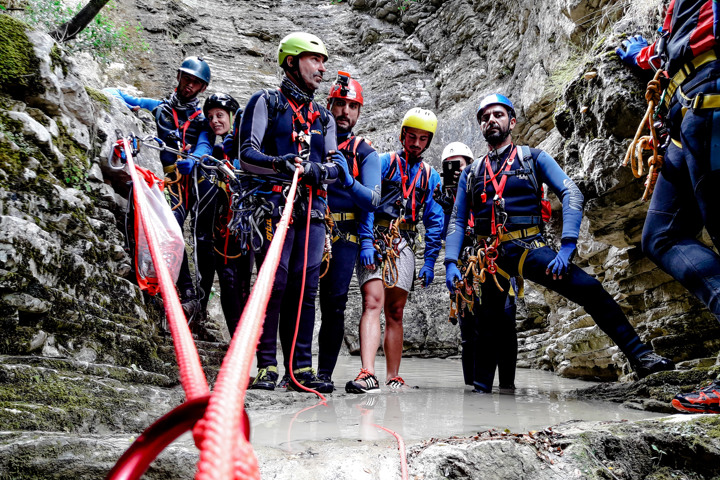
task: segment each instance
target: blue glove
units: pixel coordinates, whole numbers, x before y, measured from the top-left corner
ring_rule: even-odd
[[[462,280],[462,275],[457,266],[454,262],[451,262],[446,265],[446,285],[451,294],[454,294],[456,290],[455,283]]]
[[[628,65],[633,67],[637,66],[636,58],[642,49],[648,46],[648,42],[640,35],[635,35],[622,42],[622,47],[617,47],[616,52],[622,61]]]
[[[234,159],[233,161],[233,165],[234,169],[239,170],[243,169],[242,168],[241,164],[239,159]]]
[[[339,170],[339,174],[338,178],[343,186],[347,188],[352,186],[355,180],[349,170],[347,160],[343,154],[339,152],[333,152],[331,156],[331,160],[336,164]]]
[[[195,166],[195,160],[191,158],[184,158],[177,160],[176,165],[177,169],[180,174],[187,175],[191,174],[194,166]]]
[[[561,248],[555,258],[547,265],[546,274],[552,273],[553,279],[562,278],[562,274],[567,271],[572,259],[572,257],[576,249],[576,239],[564,239],[561,244]]]
[[[422,280],[422,286],[425,287],[429,286],[432,282],[434,278],[434,267],[425,263],[419,272],[418,279]]]
[[[364,240],[359,254],[360,258],[360,262],[363,267],[375,266],[375,255],[376,251],[371,241],[366,241]]]

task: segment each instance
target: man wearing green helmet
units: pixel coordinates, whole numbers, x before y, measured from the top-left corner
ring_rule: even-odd
[[[250,388],[274,390],[278,377],[276,353],[278,326],[286,371],[292,371],[296,381],[289,381],[288,389],[301,390],[299,384],[325,393],[333,391],[332,383],[318,379],[313,369],[311,351],[319,276],[325,241],[326,184],[349,175],[345,157],[336,151],[336,126],[331,114],[325,108],[314,101],[312,97],[322,81],[328,54],[322,41],[312,34],[297,32],[284,37],[278,48],[278,63],[285,73],[279,90],[260,90],[250,98],[241,121],[238,144],[224,145],[229,155],[238,150],[241,168],[257,175],[258,194],[272,207],[263,220],[266,237],[256,259],[259,268],[264,259],[284,204],[283,190],[291,181],[296,169],[300,171],[301,183],[294,206],[294,213],[297,217],[288,230],[257,350],[258,373]],[[289,364],[303,275],[306,234],[308,238],[306,277],[299,324],[292,365]],[[311,217],[309,230],[305,226],[308,213]]]

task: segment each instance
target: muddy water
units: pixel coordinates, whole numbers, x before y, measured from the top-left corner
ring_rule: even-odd
[[[626,409],[614,403],[586,401],[566,398],[568,390],[592,386],[593,382],[562,378],[548,372],[518,368],[516,382],[517,389],[515,395],[494,394],[476,394],[463,384],[460,361],[452,359],[403,359],[400,372],[406,382],[419,388],[403,392],[383,390],[379,393],[358,395],[344,393],[344,384],[358,373],[360,364],[358,357],[341,357],[333,377],[337,391],[327,396],[327,406],[319,405],[314,395],[279,391],[267,393],[277,400],[277,409],[254,411],[251,404],[248,410],[252,425],[252,443],[256,446],[273,446],[291,450],[294,442],[344,440],[381,441],[393,438],[377,426],[382,426],[398,433],[408,442],[435,437],[472,434],[492,428],[520,432],[540,429],[571,420],[634,420],[658,416],[649,412]],[[384,378],[384,359],[379,356],[376,367],[381,384]]]

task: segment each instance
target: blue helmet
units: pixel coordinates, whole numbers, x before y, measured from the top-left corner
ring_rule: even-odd
[[[192,56],[184,59],[181,65],[178,69],[178,73],[183,72],[196,77],[207,84],[210,84],[211,75],[210,68],[206,61],[201,57]]]
[[[493,94],[486,97],[481,101],[477,111],[476,117],[480,124],[480,118],[485,109],[489,106],[498,104],[503,106],[509,110],[511,117],[515,117],[516,115],[513,104],[506,96],[499,94]]]

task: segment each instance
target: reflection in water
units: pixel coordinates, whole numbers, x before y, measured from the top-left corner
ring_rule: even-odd
[[[475,394],[463,382],[460,361],[452,359],[402,359],[401,374],[409,385],[418,385],[420,389],[398,392],[381,389],[380,393],[359,395],[344,393],[344,384],[357,373],[359,359],[355,357],[341,357],[334,375],[337,391],[327,396],[328,404],[301,411],[317,402],[316,397],[309,395],[306,403],[288,405],[283,413],[270,416],[249,408],[252,427],[252,443],[256,445],[274,445],[292,451],[294,442],[307,440],[322,441],[341,438],[368,441],[394,440],[390,435],[374,426],[381,425],[398,433],[408,442],[434,437],[449,437],[455,435],[468,435],[493,428],[500,430],[508,429],[516,433],[540,429],[571,420],[634,420],[659,416],[653,413],[626,409],[615,403],[570,399],[565,398],[566,391],[594,385],[590,382],[562,378],[548,372],[518,368],[516,381],[517,389],[515,395],[487,394]],[[382,357],[378,357],[377,372],[385,372]],[[287,392],[279,391],[270,395],[284,396]]]

